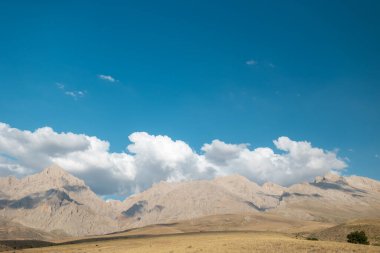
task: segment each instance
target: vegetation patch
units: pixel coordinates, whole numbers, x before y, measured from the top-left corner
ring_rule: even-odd
[[[356,231],[349,233],[347,236],[347,242],[357,244],[363,244],[367,245],[369,244],[368,239],[364,231]]]

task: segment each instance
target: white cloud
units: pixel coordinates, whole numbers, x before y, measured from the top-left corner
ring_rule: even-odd
[[[64,90],[65,88],[64,84],[60,83],[56,83],[58,89]]]
[[[205,152],[205,158],[209,161],[216,164],[221,165],[225,165],[227,162],[232,160],[238,158],[242,150],[246,149],[248,145],[244,144],[238,144],[240,145],[231,144],[227,144],[219,140],[213,140],[211,144],[204,144],[201,150]]]
[[[65,91],[65,95],[67,95],[73,97],[75,99],[77,99],[85,96],[85,91]]]
[[[80,98],[85,96],[86,92],[86,91],[75,90],[69,91],[71,90],[66,90],[66,88],[64,84],[60,83],[56,83],[57,88],[63,92],[64,94],[73,98],[76,100]]]
[[[100,193],[112,193],[118,191],[120,186],[129,180],[133,180],[135,176],[135,170],[132,161],[133,157],[125,153],[113,153],[109,152],[109,142],[101,140],[97,138],[81,134],[67,133],[58,133],[49,127],[40,128],[34,131],[23,131],[0,122],[0,155],[0,168],[1,174],[24,175],[34,173],[51,164],[56,163],[74,174],[79,176],[85,180],[90,182],[93,189]],[[103,187],[101,179],[110,185]]]
[[[116,82],[117,80],[113,77],[109,75],[105,75],[101,74],[102,75],[98,75],[98,79],[99,78],[106,81],[112,82]]]
[[[250,65],[256,65],[257,63],[257,61],[252,59],[245,62],[247,63],[245,64]]]
[[[286,137],[281,137],[274,141],[275,147],[283,152],[276,154],[271,148],[263,147],[250,150],[247,144],[228,144],[218,140],[203,145],[201,154],[191,149],[185,142],[160,135],[154,136],[144,132],[133,132],[129,137],[131,144],[127,146],[126,151],[117,153],[110,152],[110,143],[96,137],[71,133],[58,133],[49,127],[40,128],[34,131],[23,131],[0,122],[0,176],[9,175],[25,175],[37,172],[52,163],[56,163],[75,175],[85,180],[97,194],[131,193],[148,188],[154,183],[164,180],[171,181],[212,178],[219,175],[225,175],[236,173],[243,175],[254,181],[261,183],[268,181],[286,185],[306,180],[311,180],[315,177],[331,171],[339,171],[347,166],[343,160],[337,157],[336,153],[313,147],[309,142],[295,142]]]

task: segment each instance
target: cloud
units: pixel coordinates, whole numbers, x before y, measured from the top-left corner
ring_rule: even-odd
[[[204,144],[201,150],[205,152],[205,158],[209,161],[216,164],[221,165],[226,165],[228,161],[238,158],[242,150],[246,149],[248,145],[244,144],[235,145],[233,144],[227,144],[219,140],[213,140],[211,144]]]
[[[65,91],[64,94],[72,97],[75,99],[77,99],[83,97],[84,97],[86,92],[84,91]]]
[[[109,75],[104,75],[100,74],[102,75],[98,75],[98,78],[109,82],[117,82],[117,80],[113,77]]]
[[[134,157],[124,153],[113,153],[109,152],[109,143],[100,139],[82,134],[66,133],[58,133],[49,127],[40,128],[34,131],[23,131],[0,122],[0,153],[3,154],[0,158],[0,170],[3,175],[7,173],[11,175],[22,176],[40,171],[43,168],[53,163],[58,164],[72,173],[82,178],[90,183],[92,188],[97,192],[101,194],[113,193],[122,190],[118,188],[130,180],[134,179],[135,175],[134,165],[130,162]],[[108,185],[105,188],[103,182]]]
[[[282,152],[276,153],[270,148],[262,146],[251,150],[247,144],[228,144],[219,140],[214,140],[210,143],[204,144],[199,154],[186,143],[180,140],[174,140],[167,136],[159,135],[151,135],[145,132],[134,132],[129,137],[130,143],[123,152],[110,152],[110,143],[96,137],[83,134],[67,133],[59,133],[48,127],[43,127],[33,131],[23,131],[0,122],[0,176],[11,175],[22,176],[38,172],[43,168],[53,163],[60,165],[71,173],[81,178],[97,193],[101,195],[112,194],[130,194],[143,190],[160,181],[173,181],[199,179],[209,179],[217,176],[237,173],[259,183],[270,181],[284,185],[312,179],[331,171],[338,171],[348,166],[336,153],[313,147],[308,141],[294,141],[286,137],[281,137],[274,141],[274,146]]]
[[[57,88],[63,92],[64,94],[73,98],[76,100],[80,98],[85,96],[86,92],[86,91],[75,90],[69,91],[71,90],[66,90],[66,88],[64,84],[60,83],[56,83]]]
[[[257,61],[252,59],[249,60],[245,62],[247,63],[245,64],[250,65],[257,65]]]
[[[60,83],[56,83],[58,89],[64,90],[65,88],[64,84]]]

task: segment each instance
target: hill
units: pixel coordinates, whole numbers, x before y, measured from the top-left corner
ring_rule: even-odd
[[[339,225],[328,228],[318,232],[312,233],[312,237],[320,238],[320,240],[338,241],[344,242],[347,241],[346,235],[354,231],[364,231],[366,234],[370,243],[371,244],[380,245],[380,219],[361,219],[349,221]]]

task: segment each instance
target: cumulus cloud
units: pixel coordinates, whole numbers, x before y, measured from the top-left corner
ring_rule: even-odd
[[[117,80],[113,77],[109,75],[105,75],[101,74],[102,75],[98,75],[98,78],[109,82],[116,82]]]
[[[160,135],[155,136],[144,132],[134,132],[129,137],[130,143],[124,152],[110,152],[110,143],[96,137],[83,134],[67,133],[58,133],[49,127],[40,128],[34,131],[23,131],[0,122],[0,176],[10,175],[23,176],[37,172],[52,163],[56,163],[73,174],[83,179],[97,193],[101,195],[110,194],[129,194],[146,189],[154,183],[161,181],[173,181],[199,179],[209,179],[217,176],[237,173],[259,183],[270,181],[284,185],[312,179],[331,171],[339,171],[347,166],[345,162],[338,157],[336,153],[313,147],[309,142],[292,140],[287,137],[281,137],[274,141],[274,146],[282,152],[276,154],[271,148],[263,147],[252,149],[246,144],[228,144],[219,140],[215,140],[208,144],[204,144],[199,154],[187,144],[180,140],[173,140],[169,137]]]
[[[235,144],[227,144],[219,140],[213,140],[211,144],[204,144],[201,150],[205,152],[205,158],[212,163],[214,163],[217,165],[225,165],[230,161],[239,157],[240,153],[245,149],[248,148],[246,144],[233,145]]]
[[[119,191],[124,181],[133,180],[135,176],[135,169],[132,161],[133,157],[125,153],[115,153],[109,152],[109,143],[100,139],[82,134],[66,133],[58,133],[49,127],[40,128],[34,131],[25,131],[13,128],[6,124],[0,123],[0,159],[0,166],[1,174],[9,174],[22,176],[40,171],[43,168],[53,163],[58,164],[72,173],[79,176],[85,180],[91,182],[91,187],[100,194],[113,193]],[[105,190],[103,186],[102,177],[109,185]]]

